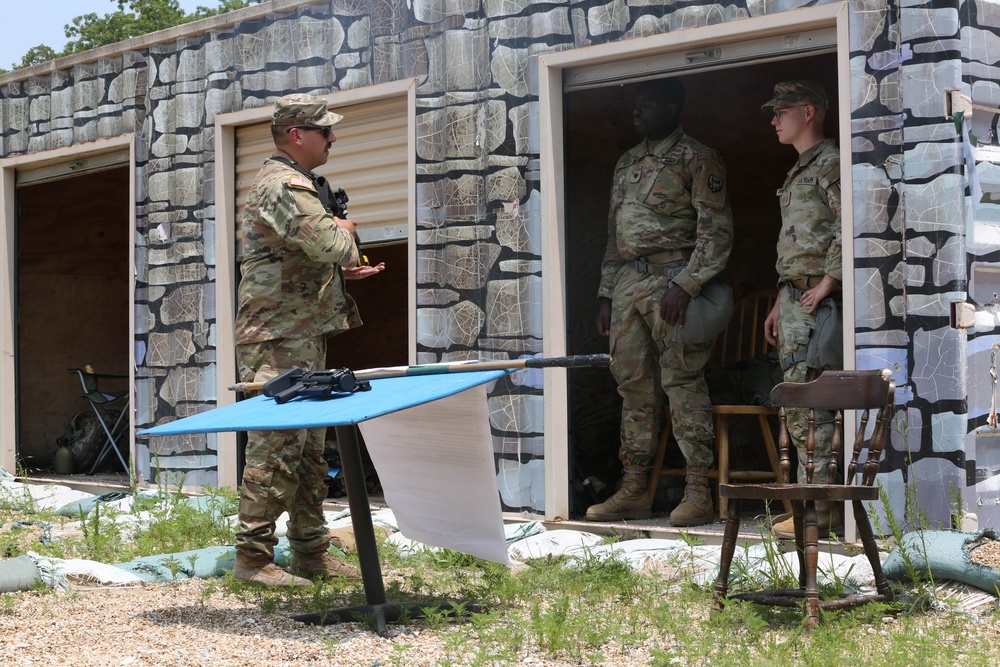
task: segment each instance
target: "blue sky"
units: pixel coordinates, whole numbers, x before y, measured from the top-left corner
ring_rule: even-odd
[[[18,62],[31,47],[44,43],[59,52],[68,41],[64,32],[64,26],[78,16],[89,13],[95,13],[101,16],[116,11],[118,7],[116,0],[2,0],[2,19],[0,23],[0,68],[11,69],[11,65]],[[179,0],[179,5],[189,14],[199,6],[214,7],[218,5],[217,0]]]

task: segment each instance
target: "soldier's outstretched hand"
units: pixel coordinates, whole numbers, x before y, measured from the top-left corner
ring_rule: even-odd
[[[343,275],[346,280],[358,280],[370,277],[383,271],[385,266],[383,261],[378,264],[373,266],[366,265],[353,267],[342,267]]]

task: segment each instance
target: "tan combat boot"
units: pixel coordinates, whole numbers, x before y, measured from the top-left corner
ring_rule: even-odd
[[[672,526],[694,526],[709,523],[714,520],[713,503],[709,485],[708,467],[704,464],[692,463],[687,465],[684,494],[681,503],[670,513],[669,520]]]
[[[640,519],[651,518],[651,501],[647,496],[648,472],[640,467],[626,467],[622,485],[619,491],[605,502],[589,507],[586,513],[586,519],[594,521],[609,521],[625,519]]]
[[[827,538],[833,534],[843,534],[843,518],[838,504],[830,501],[816,501],[818,536],[822,538]],[[790,516],[785,520],[775,523],[772,529],[774,536],[780,539],[794,539],[794,519]]]
[[[357,547],[352,525],[339,528],[332,528],[328,530],[332,545],[343,551],[356,551]],[[377,538],[387,539],[393,532],[382,526],[375,526],[374,531]]]
[[[279,567],[269,559],[249,556],[237,550],[236,560],[232,575],[238,580],[270,586],[282,587],[303,586],[312,586],[312,581],[290,574]]]
[[[338,559],[328,552],[324,551],[313,554],[307,554],[293,553],[289,567],[290,571],[297,575],[312,578],[319,577],[323,579],[341,578],[348,579],[359,579],[361,575],[359,570],[351,565]]]

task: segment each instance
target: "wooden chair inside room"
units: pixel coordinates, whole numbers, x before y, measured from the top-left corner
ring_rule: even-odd
[[[776,447],[769,419],[778,412],[770,406],[729,403],[713,404],[716,466],[709,475],[720,484],[726,484],[733,480],[747,481],[780,480],[780,470]],[[714,341],[708,368],[726,368],[767,353],[772,348],[763,335],[763,324],[777,297],[776,289],[751,291],[735,303],[733,315],[729,325]],[[730,418],[739,415],[755,417],[760,434],[760,442],[769,460],[770,470],[730,470]],[[665,405],[661,433],[648,484],[650,502],[655,494],[661,475],[685,476],[685,468],[663,468],[671,433],[670,407]],[[726,500],[716,493],[716,506],[723,518],[726,511]],[[791,505],[787,504],[786,511],[791,511]]]
[[[888,370],[826,371],[816,380],[806,383],[779,383],[772,392],[772,402],[779,407],[779,440],[782,477],[780,482],[760,484],[725,484],[720,486],[721,495],[729,499],[719,570],[713,593],[713,609],[722,609],[727,599],[739,599],[769,606],[796,607],[802,605],[807,627],[815,627],[819,621],[819,611],[851,608],[873,601],[891,601],[892,594],[882,569],[875,537],[863,502],[878,499],[878,489],[874,484],[892,415],[895,386]],[[736,547],[740,524],[742,501],[747,499],[770,501],[791,501],[796,545],[799,562],[799,588],[762,591],[728,596],[729,574]],[[819,600],[817,577],[819,531],[816,504],[820,502],[850,502],[864,551],[875,575],[876,593],[848,595],[826,600]],[[842,460],[844,443],[844,410],[856,410],[859,418],[843,483],[813,484],[816,410],[831,410],[834,415],[834,433],[828,479],[837,479],[838,461]],[[805,479],[791,484],[791,444],[787,426],[786,408],[802,408],[807,410],[809,425],[806,444]],[[867,453],[863,463],[858,460],[865,449]]]

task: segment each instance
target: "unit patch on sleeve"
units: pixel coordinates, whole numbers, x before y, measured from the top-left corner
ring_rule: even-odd
[[[711,154],[697,156],[692,173],[693,181],[691,189],[692,199],[699,201],[712,208],[720,208],[724,206],[726,201],[726,184],[725,171],[720,162]]]

